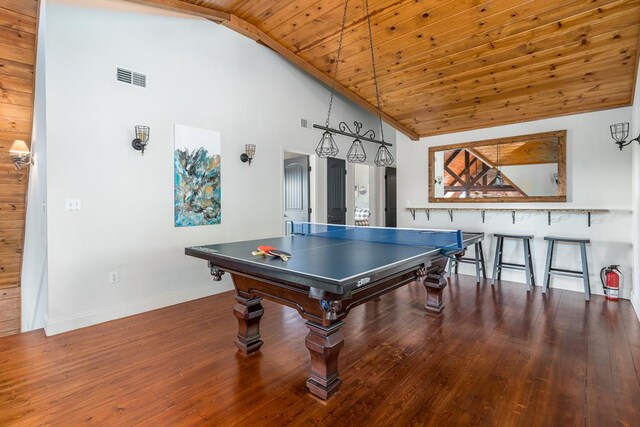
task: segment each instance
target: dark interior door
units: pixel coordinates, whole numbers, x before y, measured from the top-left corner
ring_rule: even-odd
[[[309,192],[309,163],[308,156],[305,155],[284,160],[284,186],[285,220],[301,222],[308,222],[310,213]]]
[[[396,180],[396,168],[387,167],[385,170],[385,227],[397,227],[397,211]]]
[[[345,182],[346,166],[344,160],[332,158],[327,158],[327,223],[332,224],[346,224],[346,201]]]

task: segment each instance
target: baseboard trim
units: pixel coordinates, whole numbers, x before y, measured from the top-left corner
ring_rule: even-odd
[[[59,318],[45,318],[45,335],[50,336],[93,325],[173,305],[209,296],[230,290],[233,286],[215,286],[207,285],[199,287],[177,292],[160,295],[134,301],[119,305]]]
[[[640,292],[636,292],[632,294],[631,299],[631,303],[637,316],[639,321],[640,321]]]

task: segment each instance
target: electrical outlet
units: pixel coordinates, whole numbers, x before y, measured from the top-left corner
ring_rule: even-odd
[[[109,273],[109,284],[117,284],[119,281],[119,272],[117,271],[113,271]]]
[[[81,209],[81,200],[79,199],[66,199],[65,202],[65,206],[67,211],[80,211]]]

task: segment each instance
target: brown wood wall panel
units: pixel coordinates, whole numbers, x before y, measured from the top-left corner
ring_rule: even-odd
[[[630,105],[636,78],[640,29],[640,0],[369,0],[383,111],[393,120],[391,124],[409,134],[425,136],[576,113]],[[273,41],[312,68],[330,77],[334,71],[344,0],[300,0],[289,2],[273,0],[191,0],[173,1],[166,4],[193,4],[237,16],[268,35]],[[349,4],[338,80],[346,90],[371,104],[375,104],[366,21],[362,1],[352,0]]]
[[[15,139],[22,139],[30,143],[32,129],[34,80],[36,44],[38,0],[0,0],[0,336],[15,334],[20,331],[20,282],[25,223],[25,206],[28,168],[16,172],[7,152]]]

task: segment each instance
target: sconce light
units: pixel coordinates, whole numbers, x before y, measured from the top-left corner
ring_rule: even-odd
[[[32,163],[32,159],[30,151],[25,141],[21,140],[15,140],[10,148],[9,153],[12,160],[14,164],[16,169],[19,170],[24,166]]]
[[[434,180],[434,184],[437,185],[443,184],[442,183],[443,177],[441,176],[436,176]]]
[[[245,152],[241,154],[240,159],[243,163],[248,163],[250,165],[253,158],[254,158],[256,145],[252,144],[246,144],[245,147]]]
[[[626,140],[629,135],[629,122],[619,123],[610,126],[611,135],[615,142],[619,147],[620,151],[626,146],[635,141],[640,143],[640,134],[637,138],[629,140],[628,143]]]
[[[136,125],[135,130],[136,138],[132,142],[132,146],[135,150],[140,151],[143,155],[149,140],[150,130],[149,126]]]

